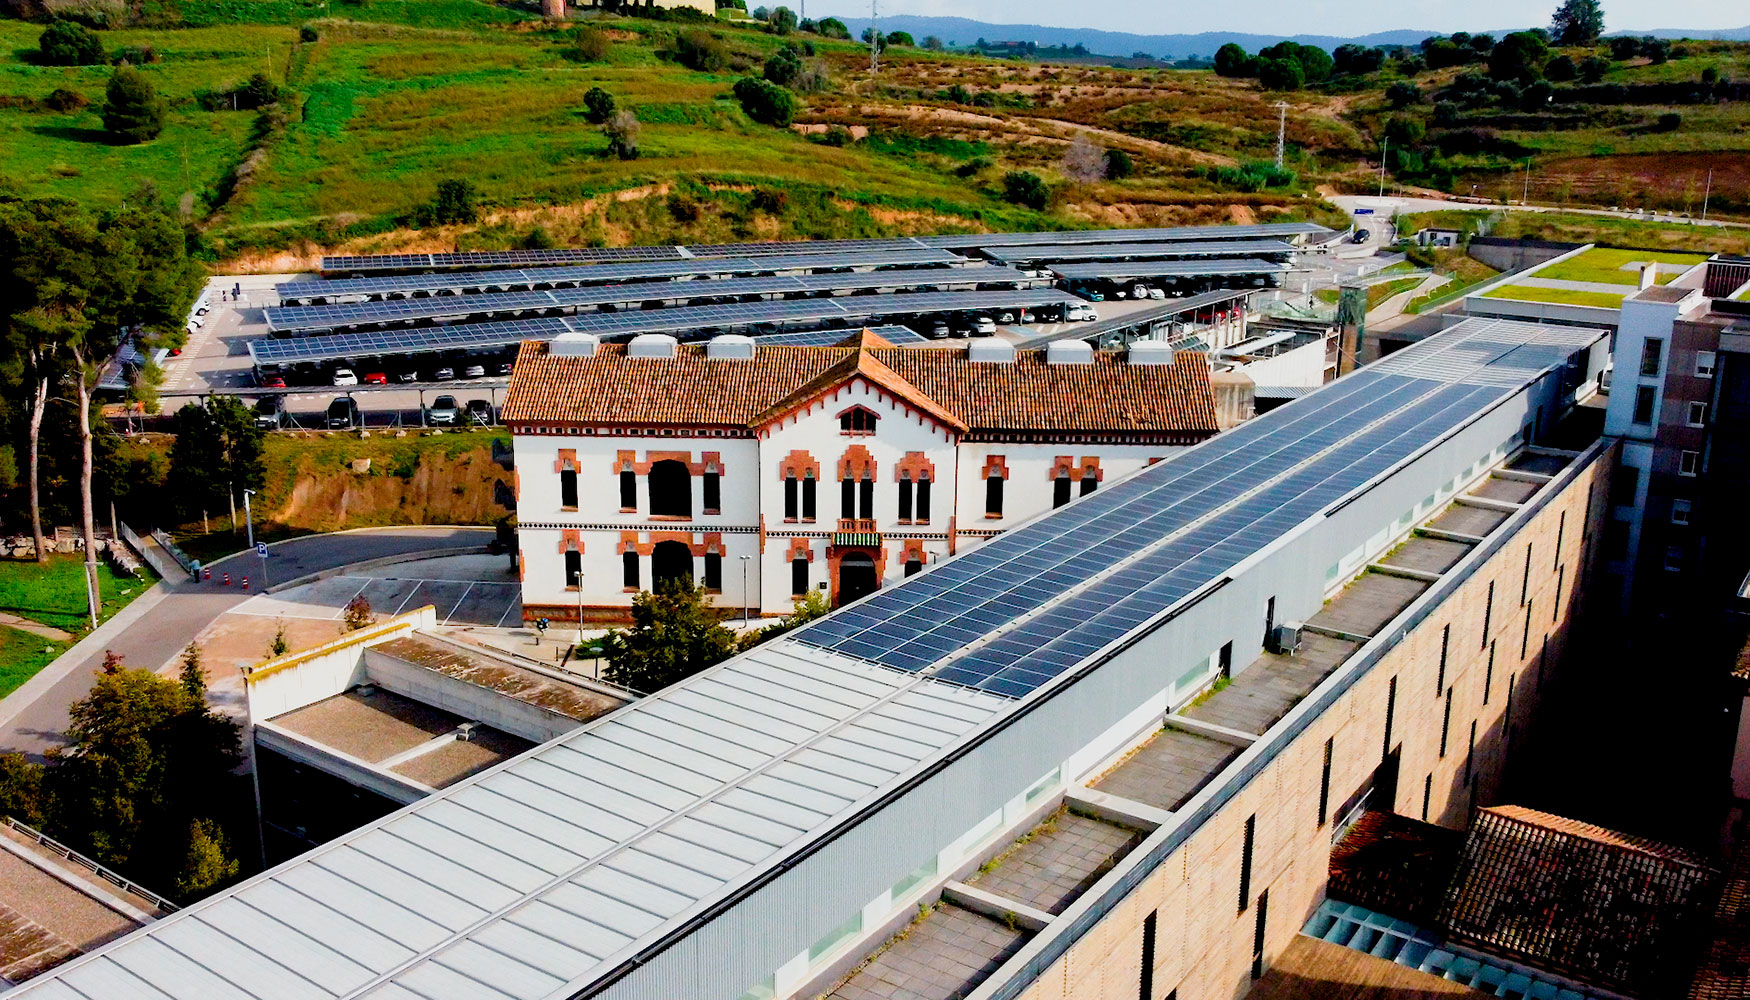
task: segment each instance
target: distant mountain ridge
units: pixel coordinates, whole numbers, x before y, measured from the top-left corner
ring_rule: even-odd
[[[951,44],[970,45],[982,37],[988,41],[1031,41],[1040,45],[1084,46],[1091,54],[1125,57],[1141,51],[1156,57],[1181,59],[1196,55],[1208,58],[1225,43],[1237,43],[1251,52],[1284,40],[1331,49],[1343,44],[1380,45],[1413,45],[1439,32],[1407,29],[1383,31],[1355,37],[1319,35],[1277,35],[1239,32],[1206,32],[1194,34],[1142,34],[1091,29],[1019,24],[997,24],[964,18],[911,15],[893,15],[879,19],[883,32],[905,31],[920,41],[931,34]],[[1750,25],[1737,29],[1707,30],[1660,29],[1620,33],[1675,38],[1750,40]],[[871,24],[869,18],[840,16],[856,38]],[[1516,28],[1491,31],[1498,37]]]

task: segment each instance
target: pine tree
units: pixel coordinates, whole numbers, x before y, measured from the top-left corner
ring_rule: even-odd
[[[1604,31],[1605,23],[1600,0],[1565,0],[1552,17],[1552,34],[1557,44],[1565,46],[1589,46],[1595,44]]]
[[[152,84],[144,74],[130,66],[122,65],[113,72],[106,89],[106,101],[102,114],[105,129],[120,143],[137,144],[156,138],[164,127],[165,109]]]

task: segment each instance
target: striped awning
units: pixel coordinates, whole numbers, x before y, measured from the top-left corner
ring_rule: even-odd
[[[881,543],[881,535],[877,533],[847,532],[837,532],[832,537],[832,542],[835,547],[879,547]]]

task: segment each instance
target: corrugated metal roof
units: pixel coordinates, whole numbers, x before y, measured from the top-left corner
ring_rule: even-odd
[[[537,998],[616,963],[639,941],[681,918],[929,758],[1010,704],[1005,699],[777,640],[570,735],[302,857],[21,989],[15,995],[72,1000],[113,1000],[120,997],[292,1000],[483,997]]]

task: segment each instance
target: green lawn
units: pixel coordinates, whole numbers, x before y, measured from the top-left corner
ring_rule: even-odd
[[[1615,309],[1620,307],[1625,296],[1607,293],[1550,288],[1509,285],[1484,293],[1484,297],[1511,300],[1582,306],[1592,306]]]
[[[87,630],[88,620],[82,557],[75,554],[56,554],[45,567],[32,560],[0,559],[0,610],[78,634]],[[106,562],[98,566],[101,597],[100,617],[106,620],[151,586],[156,579],[147,569],[145,581],[117,574]]]
[[[1639,284],[1639,265],[1647,263],[1691,265],[1705,261],[1706,255],[1607,248],[1598,247],[1562,262],[1537,270],[1536,278],[1618,284],[1634,286]],[[1678,275],[1661,272],[1656,275],[1657,284],[1667,284]]]
[[[0,626],[0,697],[10,694],[68,648],[71,644],[52,641],[11,627]]]

